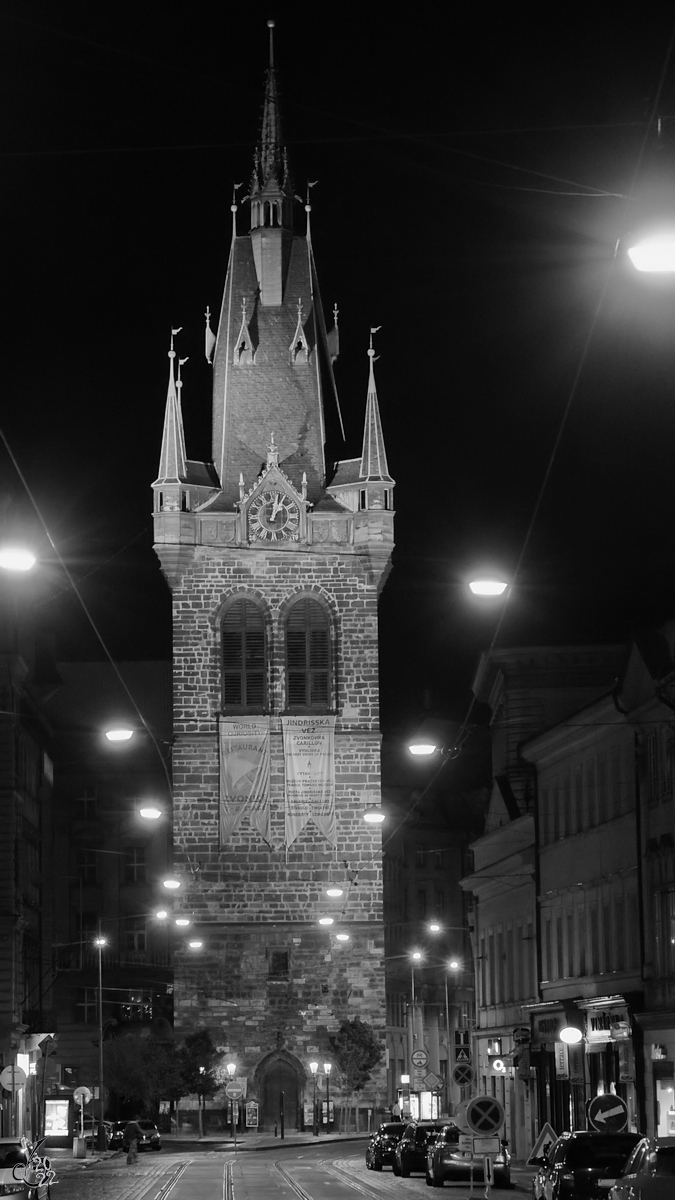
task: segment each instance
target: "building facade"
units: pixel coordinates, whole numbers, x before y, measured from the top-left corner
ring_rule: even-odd
[[[380,741],[378,711],[378,595],[387,575],[393,544],[393,482],[388,472],[374,379],[372,343],[362,453],[325,472],[326,393],[334,405],[333,365],[338,349],[337,326],[326,332],[312,248],[309,205],[299,215],[281,131],[275,71],[267,72],[261,139],[243,212],[233,205],[232,243],[217,334],[207,325],[206,356],[213,359],[212,462],[187,459],[173,344],[159,474],[154,486],[155,547],[174,598],[174,848],[182,882],[177,901],[203,939],[199,955],[176,957],[176,1036],[204,1026],[244,1084],[253,1119],[269,1129],[283,1117],[289,1129],[311,1120],[315,1084],[308,1063],[331,1059],[330,1037],[345,1022],[359,1017],[383,1043],[385,1026],[381,840],[380,825],[363,822],[380,804]],[[376,1108],[385,1102],[384,1057],[363,1097]],[[335,1071],[330,1094],[339,1102],[344,1090]]]

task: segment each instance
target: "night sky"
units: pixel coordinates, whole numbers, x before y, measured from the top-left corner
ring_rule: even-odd
[[[636,275],[614,251],[658,197],[675,196],[675,59],[669,64],[656,114],[663,118],[661,138],[647,128],[672,32],[673,5],[643,4],[628,22],[610,5],[413,6],[400,20],[391,6],[277,4],[271,9],[223,3],[20,2],[0,8],[2,274],[2,425],[58,544],[115,656],[157,657],[170,655],[170,597],[152,550],[150,485],[157,472],[166,388],[169,329],[182,325],[183,403],[189,457],[209,457],[211,372],[203,356],[203,312],[219,308],[229,249],[231,185],[249,181],[262,104],[268,16],[276,18],[276,56],[286,140],[297,193],[313,179],[313,238],[325,310],[340,305],[341,350],[337,374],[348,444],[329,446],[329,459],[360,454],[370,325],[379,325],[377,380],[391,474],[397,480],[395,565],[381,602],[383,724],[389,734],[418,720],[424,704],[444,716],[462,718],[479,652],[490,643],[498,608],[469,601],[464,583],[477,563],[515,568],[584,346],[605,289],[586,360],[499,644],[623,641],[642,626],[675,617],[675,283]],[[55,564],[42,567],[39,614],[56,631],[59,654],[75,658],[98,653]],[[13,488],[11,469],[3,451],[0,470]]]

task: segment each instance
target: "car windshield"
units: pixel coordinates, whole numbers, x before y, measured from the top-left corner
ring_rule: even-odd
[[[0,1168],[10,1167],[16,1164],[22,1163],[26,1161],[26,1153],[23,1149],[20,1142],[9,1144],[5,1143],[0,1145]]]
[[[140,1127],[145,1131],[153,1131],[157,1129],[154,1123],[148,1120],[140,1120],[139,1123]]]
[[[571,1167],[580,1169],[601,1167],[607,1170],[609,1174],[620,1174],[622,1169],[638,1140],[637,1136],[633,1139],[608,1135],[598,1135],[597,1137],[572,1139],[568,1142],[565,1156],[567,1164]]]
[[[675,1177],[675,1146],[669,1146],[657,1148],[656,1167],[656,1176],[664,1176]]]

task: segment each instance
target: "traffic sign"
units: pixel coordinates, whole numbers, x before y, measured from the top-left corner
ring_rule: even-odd
[[[17,1066],[6,1066],[0,1074],[0,1085],[8,1091],[18,1091],[26,1082],[27,1076],[25,1071],[21,1068]]]
[[[426,1051],[422,1049],[413,1050],[411,1057],[412,1064],[416,1067],[425,1067],[428,1063],[428,1055]]]
[[[486,1155],[494,1155],[499,1154],[501,1148],[499,1135],[484,1137],[486,1136],[472,1138],[472,1151],[475,1156]]]
[[[92,1094],[89,1088],[85,1086],[79,1086],[73,1090],[73,1098],[76,1104],[80,1106],[87,1104],[91,1100]]]
[[[588,1121],[593,1130],[604,1132],[617,1132],[626,1128],[628,1120],[628,1110],[625,1101],[620,1097],[611,1093],[606,1093],[593,1097],[589,1103],[587,1111]]]
[[[527,1160],[527,1165],[535,1165],[544,1158],[550,1146],[558,1140],[558,1137],[550,1123],[546,1122],[542,1128],[538,1137]]]
[[[424,1083],[427,1089],[432,1091],[436,1090],[437,1091],[441,1089],[443,1085],[443,1078],[431,1070],[424,1078]]]
[[[496,1132],[504,1125],[505,1113],[502,1104],[494,1097],[486,1095],[480,1095],[469,1101],[466,1111],[466,1121],[471,1131],[478,1135],[488,1135]]]
[[[468,1086],[473,1082],[474,1076],[473,1070],[470,1064],[466,1063],[460,1063],[453,1069],[452,1078],[456,1085],[463,1086]]]
[[[455,1060],[456,1064],[467,1063],[471,1062],[470,1052],[468,1048],[460,1047],[455,1047]]]
[[[226,1085],[225,1092],[227,1097],[232,1100],[237,1100],[241,1098],[243,1094],[243,1086],[238,1083],[230,1082]]]

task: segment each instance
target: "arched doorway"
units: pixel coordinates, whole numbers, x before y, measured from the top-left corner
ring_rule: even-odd
[[[300,1128],[300,1088],[298,1072],[291,1056],[282,1052],[270,1056],[260,1067],[258,1071],[261,1118],[261,1126],[271,1131],[276,1123],[280,1128],[281,1096],[283,1092],[284,1128],[289,1131]]]

